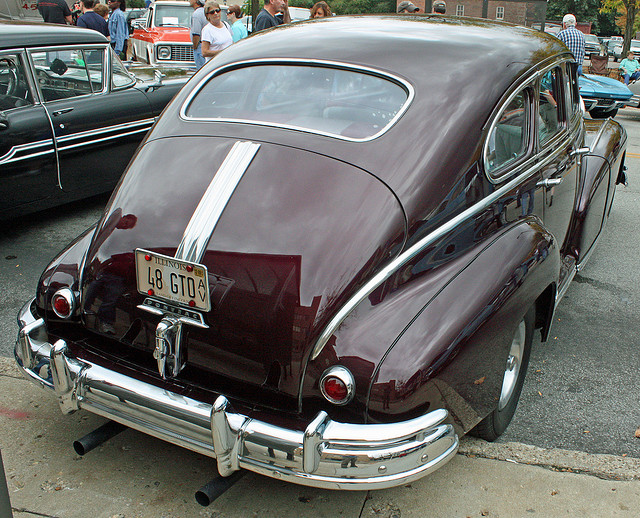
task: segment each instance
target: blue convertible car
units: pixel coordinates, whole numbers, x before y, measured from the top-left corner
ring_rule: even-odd
[[[593,119],[598,119],[615,116],[619,108],[627,105],[633,94],[626,85],[618,80],[605,76],[599,75],[587,74],[578,77],[579,91],[587,110]]]

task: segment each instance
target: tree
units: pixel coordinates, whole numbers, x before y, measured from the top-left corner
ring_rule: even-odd
[[[636,15],[640,6],[640,0],[602,0],[602,6],[601,11],[606,12],[618,12],[618,25],[622,24],[624,28],[624,41],[623,45],[622,56],[626,56],[630,48],[631,40],[634,35],[634,27]]]

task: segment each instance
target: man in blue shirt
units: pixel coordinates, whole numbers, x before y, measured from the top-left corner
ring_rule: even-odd
[[[288,5],[288,0],[265,0],[263,9],[259,12],[253,25],[253,33],[285,23],[290,23],[291,20]],[[283,17],[281,20],[275,16],[279,13],[283,13]]]
[[[118,56],[122,59],[126,59],[126,44],[129,35],[127,22],[123,11],[126,10],[126,5],[125,0],[108,0],[108,6],[112,11],[108,21],[108,25],[110,36],[111,45]]]
[[[107,23],[103,17],[93,11],[95,0],[82,0],[82,10],[83,14],[78,18],[76,26],[95,30],[101,33],[107,37],[111,36],[110,35]]]
[[[566,14],[563,18],[563,30],[558,33],[557,37],[566,44],[573,55],[578,66],[578,75],[582,75],[582,65],[585,55],[585,38],[583,33],[576,28],[576,19],[574,15],[570,14]]]

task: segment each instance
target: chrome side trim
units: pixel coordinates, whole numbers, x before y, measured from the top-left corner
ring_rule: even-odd
[[[47,139],[27,144],[23,144],[13,147],[4,155],[0,157],[0,165],[17,162],[53,153],[55,152],[54,143],[53,139]],[[43,149],[41,148],[49,146],[51,148]]]
[[[482,200],[451,219],[418,241],[385,266],[365,284],[347,301],[326,326],[316,341],[311,354],[311,360],[316,359],[328,341],[349,314],[379,286],[394,274],[397,270],[427,247],[466,220],[475,217],[515,187],[535,174],[553,160],[555,156],[549,155],[541,162],[526,170],[521,174],[513,178],[491,194]],[[570,144],[571,140],[570,135],[565,139],[564,145]]]
[[[578,271],[578,266],[569,269],[568,277],[563,284],[560,289],[556,293],[554,305],[554,310],[556,306],[557,307],[560,301],[563,297],[568,289],[573,279]]]
[[[86,145],[107,141],[139,133],[148,131],[155,122],[155,118],[150,118],[142,120],[128,123],[105,127],[99,129],[76,133],[57,138],[59,145],[57,150],[62,151],[72,149]],[[73,141],[83,140],[74,144]],[[106,135],[111,134],[107,136],[101,137],[101,135]]]
[[[266,58],[260,59],[241,61],[226,65],[212,71],[202,78],[195,89],[194,87],[181,106],[179,117],[185,120],[195,122],[210,122],[237,123],[273,127],[284,129],[290,129],[307,133],[325,136],[352,142],[365,142],[373,140],[387,132],[407,110],[415,95],[415,90],[410,82],[394,74],[365,66],[328,60],[312,59],[302,61],[294,58]],[[281,64],[308,66],[323,66],[364,73],[377,76],[402,86],[407,92],[407,98],[394,117],[379,131],[373,135],[365,138],[351,138],[324,131],[292,125],[251,120],[228,118],[199,118],[187,116],[186,112],[192,100],[212,77],[223,73],[231,69],[253,65]]]
[[[358,424],[335,422],[322,410],[309,422],[304,431],[285,428],[235,412],[224,395],[218,395],[213,405],[121,374],[96,364],[72,357],[64,339],[52,344],[46,341],[47,334],[46,323],[31,312],[31,304],[26,304],[19,315],[21,328],[15,351],[16,362],[24,375],[33,382],[54,391],[63,414],[84,409],[153,436],[217,459],[219,473],[225,477],[242,468],[268,476],[308,486],[331,489],[363,490],[387,488],[407,483],[422,477],[444,465],[456,454],[459,440],[452,425],[444,423],[449,413],[441,408],[409,420],[387,424]]]
[[[217,171],[199,203],[185,230],[175,255],[175,259],[198,263],[202,260],[208,243],[221,215],[242,178],[260,147],[260,144],[244,141],[238,141],[233,146]]]

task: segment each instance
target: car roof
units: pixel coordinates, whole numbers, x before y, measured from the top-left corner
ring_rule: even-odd
[[[260,32],[231,46],[218,56],[216,63],[220,66],[245,60],[277,58],[306,60],[321,59],[367,66],[388,71],[421,81],[426,77],[445,75],[452,59],[458,68],[467,66],[469,71],[496,71],[492,79],[496,84],[510,84],[519,73],[552,56],[569,52],[563,43],[554,36],[530,28],[481,19],[438,15],[390,15],[339,16],[295,23]],[[473,83],[475,78],[470,74],[469,81]]]
[[[32,47],[73,44],[104,43],[108,41],[105,36],[94,30],[81,28],[58,24],[17,21],[0,21],[0,48]]]

